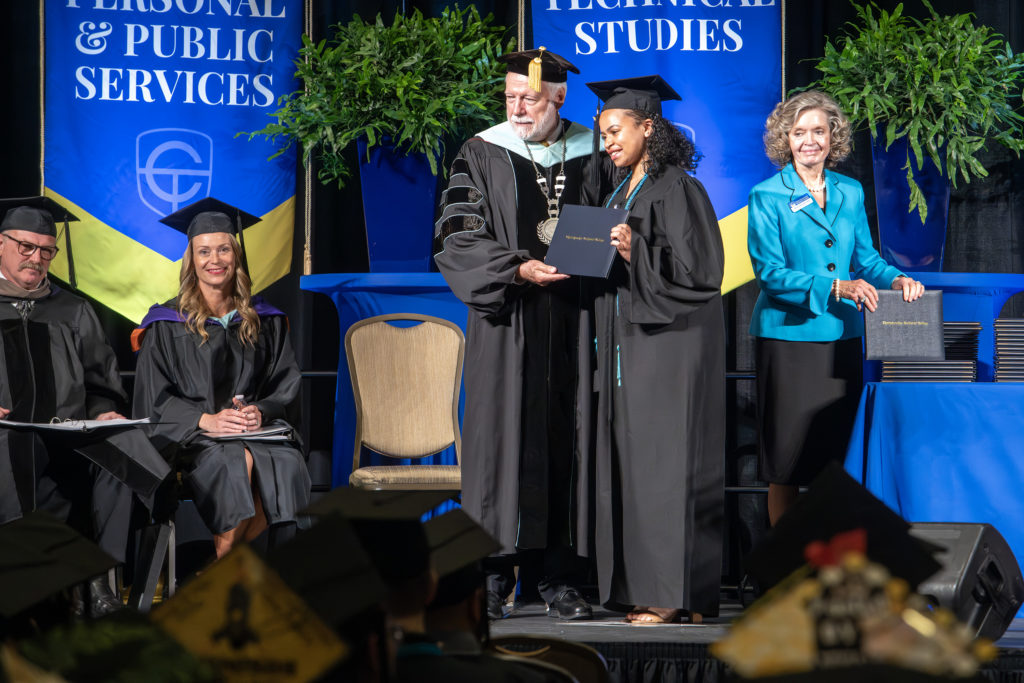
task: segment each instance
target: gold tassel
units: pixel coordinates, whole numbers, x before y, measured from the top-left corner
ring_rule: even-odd
[[[304,248],[303,263],[303,275],[310,275],[312,272],[312,260],[311,255],[310,248],[307,242]]]
[[[541,83],[542,81],[542,60],[543,54],[546,48],[542,46],[539,49],[539,56],[532,59],[528,67],[528,84],[530,88],[539,93],[542,89]]]

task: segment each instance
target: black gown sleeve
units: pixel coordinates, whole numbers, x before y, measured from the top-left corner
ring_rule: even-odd
[[[192,438],[199,430],[199,420],[204,412],[202,407],[205,397],[200,395],[187,395],[183,393],[177,371],[187,364],[195,364],[195,359],[179,356],[174,341],[174,332],[184,326],[170,322],[156,322],[149,327],[143,339],[137,362],[133,409],[133,416],[137,418],[150,417],[154,423],[149,429],[149,434],[155,446],[162,452],[172,449]]]
[[[630,296],[629,321],[636,324],[666,324],[693,311],[720,294],[724,267],[724,252],[719,225],[709,198],[700,182],[684,174],[651,203],[649,215],[645,218],[649,223],[649,237],[641,231],[633,230],[630,268]]]
[[[126,411],[127,397],[123,387],[115,355],[91,306],[83,302],[79,307],[79,314],[77,322],[79,338],[77,351],[82,365],[86,400],[86,418],[93,419],[101,414],[112,411],[122,412]]]
[[[500,167],[489,165],[486,153],[488,144],[476,138],[464,144],[453,164],[449,184],[441,199],[441,215],[435,226],[436,263],[455,295],[469,307],[485,315],[499,315],[507,311],[527,285],[514,282],[517,266],[530,259],[528,251],[511,248],[497,239],[496,214],[500,214],[503,220],[511,222],[515,231],[516,208],[514,169],[498,173]]]
[[[300,389],[301,376],[288,335],[286,318],[279,316],[261,318],[261,333],[266,333],[270,344],[271,356],[268,360],[269,365],[257,394],[258,398],[255,403],[262,413],[264,423],[277,419],[287,419],[288,408],[294,403]]]

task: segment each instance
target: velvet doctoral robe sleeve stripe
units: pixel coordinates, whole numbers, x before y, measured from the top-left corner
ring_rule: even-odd
[[[634,230],[631,248],[629,322],[636,324],[667,324],[698,309],[720,294],[724,265],[724,251],[718,222],[708,196],[700,182],[680,171],[675,179],[667,177],[650,189],[658,192],[658,199],[651,202],[645,216],[641,211],[639,229]]]
[[[435,241],[439,250],[435,255],[435,261],[455,295],[469,307],[485,315],[498,315],[507,311],[526,285],[514,283],[517,267],[530,258],[528,252],[516,248],[513,241],[515,229],[513,224],[511,237],[495,225],[494,214],[501,213],[515,217],[517,203],[515,174],[506,150],[477,139],[472,139],[464,145],[453,165],[449,185],[441,200],[441,214],[435,226]]]

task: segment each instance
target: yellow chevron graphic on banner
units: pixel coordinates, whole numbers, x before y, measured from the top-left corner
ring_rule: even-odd
[[[138,324],[152,305],[173,298],[177,292],[181,259],[170,260],[95,218],[78,205],[46,187],[43,193],[66,207],[81,220],[71,225],[70,232],[79,290]],[[245,230],[247,256],[255,292],[262,290],[289,272],[291,263],[294,223],[295,200],[294,195],[263,216],[261,221]],[[68,275],[63,235],[58,242],[61,250],[51,264],[50,273],[66,283]]]
[[[725,263],[722,290],[724,294],[754,279],[754,274],[747,246],[747,230],[748,208],[745,206],[719,221],[723,241],[725,256]]]

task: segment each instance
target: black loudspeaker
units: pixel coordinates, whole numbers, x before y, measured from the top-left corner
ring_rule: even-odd
[[[942,549],[934,555],[943,568],[920,585],[917,591],[933,604],[951,610],[959,620],[969,625],[978,636],[996,640],[1006,631],[1024,600],[1024,583],[1018,563],[1003,536],[990,524],[949,523],[914,523],[909,533]]]

